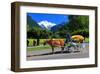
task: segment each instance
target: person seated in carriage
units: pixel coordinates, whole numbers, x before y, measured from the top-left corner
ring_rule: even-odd
[[[81,48],[82,46],[81,42],[82,44],[84,40],[84,37],[81,35],[73,35],[72,37],[70,33],[67,33],[66,36],[65,45],[67,45],[67,49],[70,50],[71,47],[75,47],[73,48],[78,50],[80,46]]]

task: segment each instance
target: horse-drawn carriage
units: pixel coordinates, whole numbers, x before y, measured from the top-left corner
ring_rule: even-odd
[[[81,51],[79,50],[84,47],[82,47],[83,40],[84,42],[84,37],[80,35],[75,35],[70,37],[69,35],[66,41],[63,40],[65,39],[53,39],[47,40],[47,42],[52,48],[52,53],[54,53],[54,48],[57,47],[61,47],[62,51],[61,49],[62,54],[64,51],[72,52],[77,51]]]

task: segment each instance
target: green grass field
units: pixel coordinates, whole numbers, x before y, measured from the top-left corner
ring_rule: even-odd
[[[29,41],[29,46],[33,46],[33,41],[38,41],[35,39],[28,39]],[[47,40],[45,39],[40,39],[40,45],[44,45],[42,44]]]
[[[85,42],[89,42],[89,38],[85,38]]]

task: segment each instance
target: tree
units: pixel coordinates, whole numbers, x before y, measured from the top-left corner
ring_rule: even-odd
[[[33,28],[32,32],[33,30],[33,37],[37,39],[37,44],[38,46],[40,42],[39,38],[40,40],[40,35],[42,30],[39,28]]]
[[[46,39],[51,38],[52,34],[52,32],[48,30],[39,28],[38,28],[35,27],[31,29],[27,31],[27,38],[33,38],[37,39],[37,45],[39,45],[40,41],[40,39]]]
[[[87,37],[89,37],[89,34],[86,33],[89,33],[89,17],[88,16],[76,15],[69,15],[68,18],[69,18],[69,22],[64,25],[64,26],[59,29],[59,31],[64,31],[68,32],[72,34],[81,34]],[[79,32],[78,33],[78,31],[79,31]]]
[[[51,31],[46,29],[42,29],[41,32],[40,38],[45,39],[50,38],[50,37],[52,33]]]
[[[82,34],[84,36],[89,37],[89,17],[88,16],[76,15],[70,15],[68,16],[69,22],[66,23],[56,31],[60,33],[58,34],[62,37],[66,37],[65,36],[67,33],[68,32],[72,34],[72,35],[77,34]]]
[[[89,17],[88,16],[84,16],[80,15],[82,16],[76,15],[70,15],[69,18],[69,22],[68,27],[71,31],[71,32],[81,29],[89,29]]]

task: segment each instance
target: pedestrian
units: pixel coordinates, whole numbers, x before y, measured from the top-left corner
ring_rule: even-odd
[[[71,34],[69,33],[66,34],[66,39],[65,43],[71,42],[72,41],[71,38]]]

